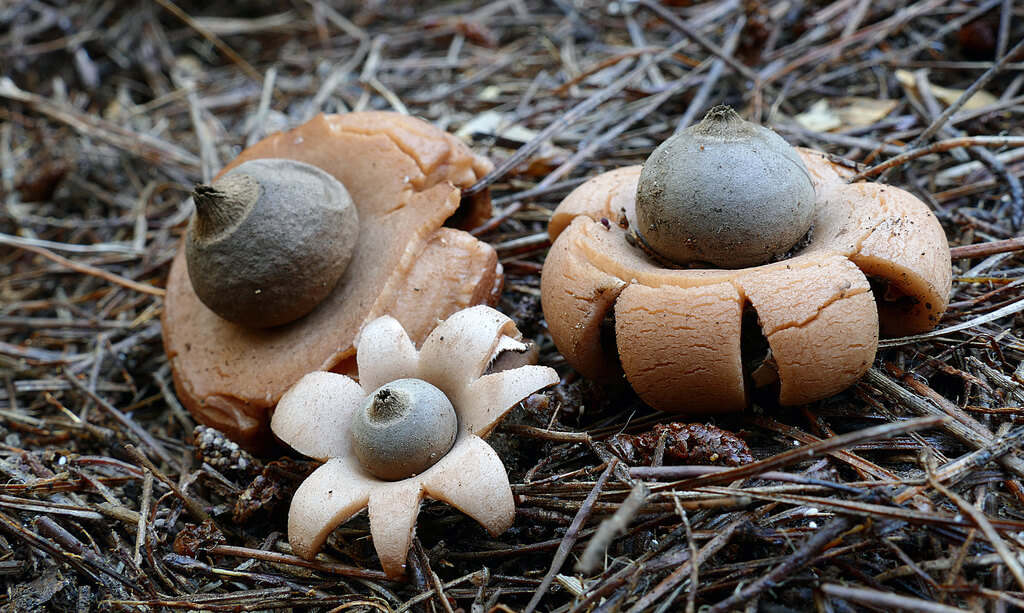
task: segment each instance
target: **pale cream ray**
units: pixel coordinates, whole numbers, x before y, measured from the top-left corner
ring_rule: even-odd
[[[493,535],[498,535],[510,527],[514,520],[515,508],[507,474],[501,460],[490,446],[478,436],[463,434],[448,455],[423,475],[426,495],[454,506],[476,520]]]
[[[363,329],[358,340],[357,363],[360,384],[367,395],[386,383],[400,378],[417,377],[418,352],[406,332],[397,320],[389,316],[382,316],[368,323]]]
[[[333,457],[348,455],[351,449],[350,430],[351,415],[366,395],[360,385],[347,376],[329,372],[317,371],[305,375],[283,395],[274,412],[271,423],[272,430],[283,441],[302,454],[322,460]]]
[[[459,417],[460,428],[468,433],[486,437],[499,420],[513,407],[531,394],[558,382],[559,378],[556,371],[550,367],[533,365],[526,365],[510,370],[501,371],[483,376],[472,383],[462,392],[452,399]]]
[[[433,384],[451,397],[455,395],[483,373],[492,357],[502,334],[518,339],[520,335],[511,319],[495,310],[484,306],[477,306],[457,312],[441,323],[433,330],[421,346],[419,366],[419,377]]]
[[[388,483],[379,483],[370,496],[368,507],[371,535],[383,570],[391,577],[403,574],[406,566],[406,559],[413,536],[423,492],[422,479],[414,478]]]
[[[295,492],[289,512],[288,525],[288,538],[293,551],[299,556],[310,559],[318,553],[327,537],[334,529],[367,506],[371,489],[377,484],[377,480],[361,469],[353,458],[336,458],[330,460],[311,474]]]

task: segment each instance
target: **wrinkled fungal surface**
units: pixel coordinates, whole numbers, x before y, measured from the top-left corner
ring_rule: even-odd
[[[361,224],[351,261],[332,292],[310,313],[291,323],[267,329],[245,328],[222,319],[201,303],[191,285],[182,248],[176,255],[169,276],[163,319],[164,341],[179,398],[201,423],[217,428],[251,449],[266,449],[272,440],[268,427],[268,413],[292,383],[315,369],[356,374],[354,339],[363,323],[385,314],[396,318],[416,344],[423,340],[438,321],[459,310],[476,304],[493,304],[500,290],[503,272],[493,249],[466,232],[441,226],[456,213],[470,226],[489,216],[489,199],[477,198],[460,211],[460,190],[469,187],[493,167],[488,160],[475,155],[457,139],[421,120],[387,111],[319,116],[290,131],[272,135],[242,152],[221,174],[246,161],[264,158],[290,158],[316,166],[338,179],[352,196]]]
[[[569,362],[587,377],[612,382],[624,376],[647,403],[660,410],[691,413],[733,411],[746,407],[754,381],[776,385],[780,404],[800,404],[833,395],[858,379],[873,362],[879,335],[915,334],[932,329],[947,306],[951,282],[950,250],[939,222],[924,203],[903,189],[872,183],[845,183],[851,171],[815,151],[796,149],[812,177],[816,198],[811,240],[789,259],[738,270],[665,268],[627,241],[628,227],[636,225],[635,196],[641,167],[634,166],[603,173],[577,188],[557,208],[548,227],[553,242],[542,276],[542,308],[554,341]],[[760,367],[752,373],[741,337],[745,312],[753,313],[770,350]],[[614,319],[614,339],[602,338],[602,323]]]

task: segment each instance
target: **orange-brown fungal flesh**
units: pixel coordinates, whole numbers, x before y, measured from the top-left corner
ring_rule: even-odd
[[[598,324],[614,311],[619,358],[628,379],[650,405],[666,411],[689,411],[704,403],[708,410],[733,410],[743,406],[737,399],[746,394],[741,370],[737,370],[739,336],[709,360],[702,347],[717,346],[719,334],[710,329],[739,330],[740,317],[734,313],[748,304],[755,309],[772,351],[770,362],[778,372],[780,403],[796,404],[827,396],[851,384],[870,366],[876,349],[878,329],[889,335],[912,334],[932,328],[947,305],[951,281],[949,250],[940,224],[924,203],[899,188],[874,184],[846,184],[852,170],[811,150],[797,149],[811,174],[817,196],[815,220],[809,243],[790,259],[741,270],[664,268],[626,241],[626,228],[635,218],[634,199],[640,166],[617,169],[594,178],[573,191],[554,212],[548,229],[553,242],[542,280],[542,300],[549,329],[559,349],[585,376],[595,368],[595,355],[604,370],[613,372],[614,357],[601,350]],[[698,298],[713,287],[717,296],[736,291],[736,305],[707,325],[707,339],[685,338],[691,317],[702,317],[707,305]],[[698,367],[708,368],[707,380],[727,381],[734,388],[729,400],[713,406],[706,386],[693,382],[693,397],[660,381],[699,380]],[[678,364],[667,365],[662,347],[676,347]],[[619,283],[628,285],[612,299],[604,289]],[[670,295],[682,305],[666,307]],[[668,325],[664,328],[653,326],[659,317]]]
[[[630,166],[612,170],[592,178],[572,191],[558,206],[549,221],[548,232],[552,242],[577,216],[586,216],[596,221],[607,218],[610,223],[618,223],[627,208],[631,216],[627,223],[634,223],[636,188],[642,166]]]
[[[609,332],[602,329],[606,316],[627,283],[617,276],[604,272],[590,261],[571,237],[554,244],[545,261],[541,285],[543,309],[549,322],[553,320],[563,324],[549,328],[553,338],[560,350],[583,375],[596,380],[613,380],[621,377],[622,371],[614,352],[605,346]]]
[[[735,280],[756,312],[763,332],[769,344],[779,381],[779,402],[785,405],[800,404],[829,396],[842,390],[862,375],[872,363],[877,348],[878,328],[877,312],[867,279],[861,271],[847,259],[838,255],[810,255],[789,266],[748,273]]]
[[[636,284],[628,286],[615,304],[615,323],[618,352],[627,378],[640,397],[655,407],[673,407],[676,412],[700,413],[741,409],[747,405],[740,342],[743,301],[733,284],[720,284],[687,288],[668,286],[652,287]],[[687,360],[679,360],[680,351],[686,351]]]
[[[877,205],[877,210],[865,208],[860,220],[860,230],[864,237],[850,259],[868,276],[883,281],[877,297],[882,334],[891,336],[923,333],[935,327],[948,304],[952,272],[945,234],[924,203],[906,191],[885,185],[860,183],[847,186],[847,193],[856,193],[861,199]]]
[[[489,161],[478,157],[453,137],[417,119],[392,113],[371,112],[317,117],[292,131],[275,134],[242,152],[222,173],[247,160],[272,157],[294,159],[319,167],[341,181],[349,191],[360,216],[360,231],[353,257],[333,292],[309,314],[284,326],[261,330],[244,328],[222,320],[200,303],[190,284],[182,250],[175,257],[169,277],[163,318],[164,340],[181,402],[203,423],[216,427],[250,448],[258,449],[270,442],[267,414],[287,388],[309,371],[331,369],[351,374],[355,371],[353,342],[363,322],[390,313],[405,326],[414,342],[420,342],[439,320],[469,305],[495,302],[501,287],[502,270],[493,249],[466,233],[441,226],[459,208],[460,190],[471,185],[491,168]],[[482,207],[487,199],[477,199],[478,210],[468,216],[473,224],[486,215]]]

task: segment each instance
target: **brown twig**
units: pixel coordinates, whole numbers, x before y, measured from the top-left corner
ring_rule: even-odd
[[[298,556],[237,546],[225,545],[216,545],[210,549],[210,554],[215,555],[237,557],[250,560],[258,560],[272,563],[296,566],[330,574],[334,574],[376,581],[384,581],[389,579],[383,571],[364,569],[333,563],[327,563],[315,560],[307,560]]]
[[[954,502],[959,509],[972,520],[985,535],[989,542],[999,555],[1017,582],[1019,586],[1024,587],[1024,570],[1015,555],[1011,552],[986,516],[961,497],[944,486],[930,474],[928,483],[937,491]]]
[[[120,276],[105,270],[86,264],[67,259],[45,248],[17,240],[12,237],[0,236],[0,244],[13,245],[17,247],[44,257],[68,269],[84,274],[94,276],[128,289],[150,295],[161,297],[166,293],[164,289],[141,283]]]
[[[826,547],[834,546],[837,539],[850,528],[852,522],[848,518],[838,517],[830,521],[823,527],[819,529],[783,562],[769,572],[708,609],[708,613],[724,613],[732,610],[742,603],[750,602],[767,590],[773,589],[780,582],[806,565]]]
[[[691,559],[677,568],[633,605],[627,613],[638,613],[645,611],[690,575],[690,565],[702,564],[711,556],[718,552],[730,542],[736,532],[749,518],[741,514],[720,531],[699,550],[696,559]]]
[[[146,469],[158,480],[170,489],[173,494],[180,499],[189,513],[200,523],[208,522],[213,523],[213,520],[199,502],[184,493],[178,485],[169,478],[161,471],[143,454],[132,444],[125,445],[125,450],[132,458]]]
[[[589,518],[595,501],[603,489],[606,482],[613,472],[618,462],[613,460],[604,470],[578,511],[560,544],[555,554],[550,568],[524,610],[524,613],[532,613],[536,608],[547,591],[561,567],[564,563],[577,539],[583,526]]]
[[[152,451],[164,462],[175,467],[179,467],[178,461],[167,451],[165,447],[148,432],[106,400],[101,397],[91,390],[75,376],[70,374],[65,374],[64,378],[75,388],[86,395],[119,423],[130,431],[139,442]]]
[[[1014,252],[1024,250],[1024,239],[1020,238],[1007,239],[969,245],[965,245],[953,247],[950,250],[951,259],[955,261],[965,259],[982,258],[997,254]]]
[[[963,147],[985,146],[987,147],[1024,146],[1024,137],[1000,136],[964,136],[938,141],[922,147],[912,149],[860,172],[848,179],[847,183],[854,183],[881,174],[890,169],[917,158],[935,153],[939,153]]]
[[[933,427],[947,423],[951,419],[944,415],[934,415],[864,429],[823,440],[819,442],[786,451],[753,463],[723,471],[686,479],[677,484],[678,488],[689,489],[714,485],[757,475],[762,472],[783,467],[797,461],[806,461],[858,443],[890,437],[905,433]]]
[[[828,596],[862,603],[885,609],[896,609],[914,611],[919,611],[923,613],[954,613],[961,612],[961,609],[913,597],[905,596],[868,588],[847,586],[830,583],[826,583],[819,588]]]
[[[642,76],[648,67],[669,57],[685,45],[682,41],[661,52],[644,60],[628,74],[617,80],[613,86],[602,88],[588,98],[564,113],[538,133],[527,143],[522,146],[511,156],[469,188],[463,191],[463,197],[471,197],[485,189],[523,162],[533,153],[542,146],[545,141],[561,130],[582,118],[607,101],[638,77]]]
[[[262,83],[262,76],[253,66],[219,38],[171,0],[154,0],[165,9],[198,33],[216,47],[235,63],[256,82]]]

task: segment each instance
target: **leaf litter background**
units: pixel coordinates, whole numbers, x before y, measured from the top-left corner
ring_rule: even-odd
[[[227,2],[8,0],[0,5],[0,568],[2,611],[176,610],[695,611],[1011,610],[1024,605],[1024,459],[1015,451],[1024,435],[1024,341],[1021,337],[1023,220],[1024,6],[1011,0],[630,2],[496,0],[489,2]],[[501,304],[564,377],[559,387],[525,401],[492,439],[509,471],[518,503],[516,526],[495,540],[462,514],[436,502],[423,505],[407,577],[389,582],[378,569],[364,518],[343,525],[313,564],[291,556],[284,530],[289,493],[313,465],[285,456],[254,459],[193,422],[175,398],[160,340],[161,287],[190,209],[187,192],[257,139],[322,113],[373,109],[405,111],[452,131],[500,165],[491,185],[496,217],[474,232],[497,247],[508,275]],[[574,376],[546,335],[537,291],[550,210],[577,184],[601,171],[642,162],[658,143],[717,103],[728,103],[797,144],[844,156],[929,202],[947,230],[954,254],[954,296],[937,333],[885,343],[865,380],[832,399],[784,409],[763,398],[749,411],[692,424],[648,409],[627,389],[596,386]]]

